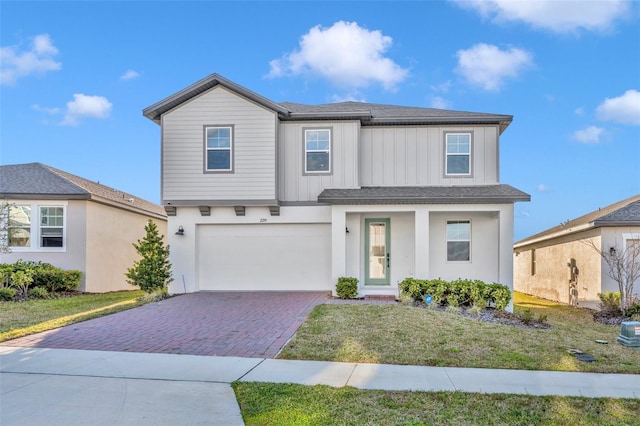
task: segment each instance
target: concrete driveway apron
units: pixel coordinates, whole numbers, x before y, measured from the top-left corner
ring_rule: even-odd
[[[181,295],[126,311],[67,326],[62,328],[4,342],[4,346],[15,346],[133,352],[264,358],[274,358],[280,350],[295,333],[313,307],[324,302],[331,295],[327,292],[201,292]]]

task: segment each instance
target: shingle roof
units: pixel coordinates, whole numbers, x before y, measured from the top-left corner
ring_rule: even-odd
[[[394,187],[364,187],[357,189],[325,189],[318,197],[318,202],[322,203],[342,205],[375,204],[436,204],[497,203],[513,203],[519,201],[530,201],[530,195],[505,184],[495,185],[457,186]]]
[[[576,231],[588,227],[634,226],[640,226],[640,194],[634,196],[602,208],[556,226],[526,238],[515,243],[517,245],[521,245],[526,244],[535,240],[542,240]]]
[[[314,105],[310,105],[288,102],[276,103],[217,74],[211,75],[172,95],[143,110],[143,115],[159,124],[161,115],[168,111],[218,85],[225,87],[257,103],[278,113],[281,120],[323,120],[354,119],[360,120],[363,126],[372,125],[405,125],[428,124],[496,124],[500,126],[501,134],[512,121],[513,117],[509,115],[447,110],[356,102],[345,102]]]
[[[40,163],[29,163],[25,164],[5,165],[0,166],[0,197],[8,199],[49,199],[70,200],[74,199],[99,201],[131,210],[143,212],[157,216],[166,217],[164,209],[159,205],[107,186],[100,184]]]

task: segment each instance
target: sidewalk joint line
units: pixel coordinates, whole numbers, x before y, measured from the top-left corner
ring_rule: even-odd
[[[237,379],[234,381],[239,381],[263,363],[266,359],[267,358],[262,358],[260,362],[255,365],[243,374]]]

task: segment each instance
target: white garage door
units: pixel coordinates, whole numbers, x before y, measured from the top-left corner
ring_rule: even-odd
[[[241,225],[202,225],[198,227],[198,278],[200,290],[331,290],[331,224],[243,224]]]

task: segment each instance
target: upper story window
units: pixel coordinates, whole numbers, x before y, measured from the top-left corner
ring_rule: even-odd
[[[233,172],[233,134],[231,126],[222,126],[220,127],[205,127],[205,171],[220,172]]]
[[[311,174],[320,173],[331,173],[331,129],[305,129],[304,133],[305,139],[305,156],[304,160],[305,164],[305,173]]]
[[[25,205],[11,205],[9,209],[8,238],[8,246],[19,251],[36,250],[63,249],[65,246],[65,206]]]
[[[471,133],[446,133],[446,150],[445,175],[471,176]]]
[[[470,261],[471,233],[471,225],[469,220],[453,220],[451,221],[447,221],[446,233],[447,243],[447,261]]]

